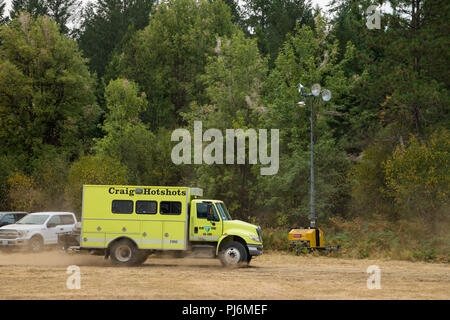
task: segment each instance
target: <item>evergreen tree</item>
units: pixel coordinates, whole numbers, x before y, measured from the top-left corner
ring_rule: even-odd
[[[46,5],[45,0],[13,0],[12,3],[12,8],[10,12],[10,18],[12,19],[18,16],[19,13],[23,11],[27,12],[36,17],[39,15],[44,15],[48,14],[48,9]]]
[[[0,0],[0,25],[4,24],[8,19],[8,18],[9,17],[5,16],[5,12],[4,12],[6,4],[4,0]]]
[[[232,22],[229,9],[222,1],[211,2],[204,0],[199,1],[187,0],[170,0],[159,5],[151,17],[149,25],[130,39],[123,51],[115,61],[116,75],[135,81],[146,94],[149,102],[148,108],[144,114],[144,123],[149,124],[151,130],[156,131],[159,127],[171,128],[182,123],[178,112],[184,111],[192,101],[198,101],[200,105],[204,98],[204,86],[199,77],[204,71],[208,55],[213,54],[217,41],[215,36],[231,35],[236,28]]]
[[[48,14],[61,28],[61,32],[65,34],[69,34],[69,28],[67,24],[71,21],[72,17],[76,11],[81,5],[81,0],[45,0],[45,3],[48,10]]]
[[[127,34],[143,28],[148,25],[150,13],[156,0],[99,0],[94,2],[89,2],[82,11],[81,16],[81,24],[76,33],[80,48],[89,60],[89,64],[91,71],[96,73],[100,80],[105,74],[106,67],[110,61],[115,51],[121,52],[124,38]]]
[[[276,58],[279,50],[286,38],[287,34],[293,32],[298,23],[307,25],[313,27],[314,23],[313,18],[313,12],[310,0],[245,0],[243,5],[245,16],[246,31],[257,38],[259,47],[262,53],[269,56],[271,66]]]
[[[235,128],[258,130],[263,123],[262,119],[266,110],[263,106],[260,91],[268,70],[267,61],[260,56],[257,45],[256,40],[246,39],[240,30],[230,38],[224,37],[219,38],[216,48],[216,54],[210,57],[206,66],[205,74],[201,77],[206,86],[207,103],[200,105],[192,103],[188,112],[182,114],[192,131],[194,121],[202,121],[203,131],[212,128],[219,129],[224,135],[226,129]],[[204,164],[196,167],[197,184],[204,189],[206,194],[224,200],[235,219],[244,219],[251,215],[255,215],[256,208],[255,203],[258,198],[256,190],[257,180],[260,170],[254,165],[249,163],[248,145],[246,149],[245,164],[237,164],[236,158],[233,165],[213,164]],[[268,140],[270,145],[270,132],[268,132]]]

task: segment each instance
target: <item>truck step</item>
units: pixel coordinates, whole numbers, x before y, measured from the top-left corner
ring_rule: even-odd
[[[213,245],[208,245],[202,244],[200,245],[193,245],[190,247],[195,248],[209,248],[214,249],[217,247]]]

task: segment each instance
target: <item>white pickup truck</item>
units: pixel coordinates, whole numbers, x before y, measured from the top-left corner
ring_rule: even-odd
[[[29,214],[14,224],[7,225],[0,228],[0,249],[3,248],[25,247],[34,252],[38,252],[42,250],[44,246],[58,244],[58,234],[72,231],[77,222],[75,215],[70,212],[37,212]]]

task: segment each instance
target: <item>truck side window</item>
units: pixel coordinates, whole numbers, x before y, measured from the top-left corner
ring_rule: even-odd
[[[208,203],[202,202],[204,203],[197,203],[197,218],[202,219],[207,219],[207,207]],[[214,206],[212,206],[212,207],[214,214],[214,221],[220,221],[218,214]]]
[[[62,215],[61,218],[61,224],[64,225],[68,225],[75,224],[75,222],[73,216],[69,215]]]
[[[138,200],[140,201],[136,201],[136,213],[139,214],[156,214],[157,212],[157,202],[155,201],[144,201]]]
[[[197,203],[197,218],[202,219],[206,219],[207,217],[207,203]]]
[[[163,201],[161,202],[160,203],[160,212],[161,214],[172,215],[177,215],[181,214],[181,209],[182,207],[181,202],[167,201]]]
[[[61,220],[59,215],[55,215],[51,217],[47,224],[50,224],[51,223],[55,225],[55,226],[62,225]]]
[[[13,214],[6,214],[3,219],[2,222],[6,222],[11,224],[15,223],[15,220]]]
[[[112,213],[117,214],[129,214],[133,213],[133,201],[131,200],[113,200],[112,203]]]

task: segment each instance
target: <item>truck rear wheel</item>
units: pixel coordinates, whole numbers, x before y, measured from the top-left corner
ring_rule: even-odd
[[[248,256],[247,251],[244,246],[240,243],[235,241],[230,242],[225,244],[222,248],[219,255],[220,260],[223,266],[237,266],[248,261]]]
[[[133,242],[127,239],[123,239],[113,243],[110,249],[110,256],[112,261],[115,265],[124,266],[133,266],[141,264],[145,261],[142,254]]]

